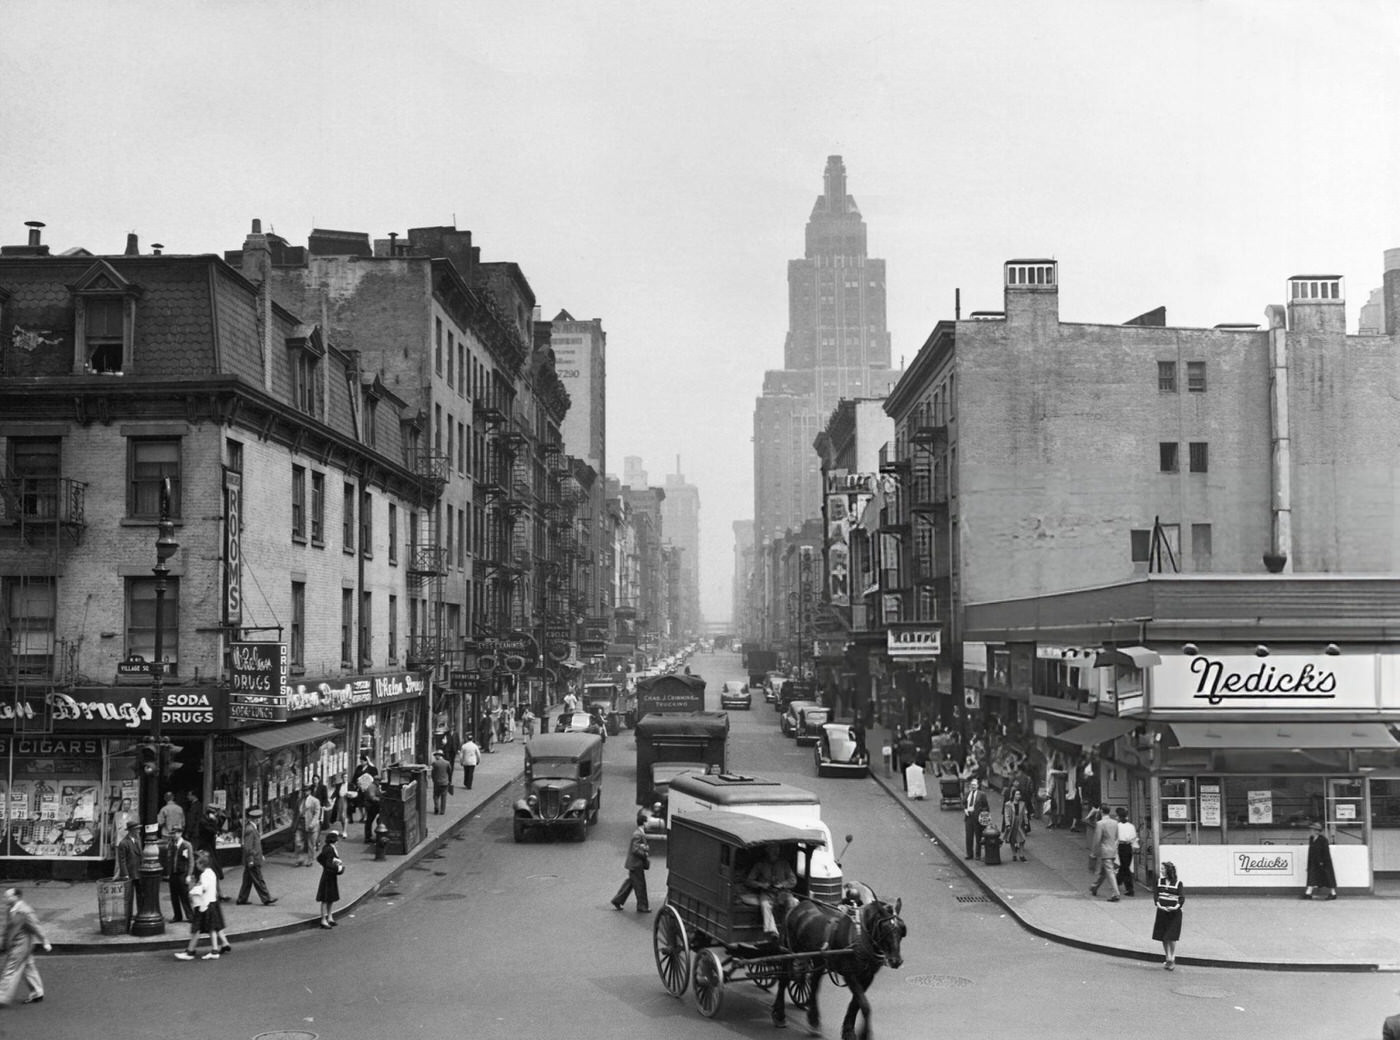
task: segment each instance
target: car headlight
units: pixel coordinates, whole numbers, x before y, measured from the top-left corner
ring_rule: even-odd
[[[538,797],[532,793],[526,798],[527,805],[532,809],[538,807]]]

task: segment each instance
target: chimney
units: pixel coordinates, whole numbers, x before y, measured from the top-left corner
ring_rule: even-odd
[[[1009,323],[1029,321],[1058,324],[1058,281],[1057,262],[1050,259],[1015,259],[1004,263],[1004,308]]]
[[[153,243],[152,246],[153,254],[158,256],[162,254],[163,244],[159,243]]]
[[[1400,331],[1400,249],[1393,248],[1385,250],[1382,302],[1384,332],[1390,335]]]
[[[273,383],[272,344],[273,327],[272,318],[272,287],[270,283],[272,268],[270,248],[267,236],[263,234],[260,219],[252,219],[250,232],[245,240],[241,256],[240,270],[244,277],[258,287],[256,303],[258,330],[263,356],[263,375],[265,388],[271,390]]]
[[[134,232],[130,232],[127,236],[126,247],[124,253],[125,256],[135,256],[139,255],[138,235]]]
[[[25,225],[29,228],[27,245],[18,245],[0,246],[0,255],[9,256],[48,256],[50,247],[41,244],[41,229],[46,225],[40,221],[27,221]]]
[[[389,232],[388,235],[390,241],[389,250],[389,255],[391,258],[399,255],[397,243],[398,233],[396,232]]]
[[[28,233],[28,245],[32,248],[41,248],[41,229],[46,225],[41,221],[26,221],[26,226],[30,229]]]
[[[1288,330],[1303,332],[1345,332],[1345,306],[1342,277],[1338,275],[1299,275],[1288,279]]]

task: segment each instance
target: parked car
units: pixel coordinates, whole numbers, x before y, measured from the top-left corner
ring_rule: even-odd
[[[826,722],[820,728],[814,751],[817,776],[863,777],[869,774],[868,753],[857,745],[849,724]]]
[[[549,834],[562,833],[577,841],[586,840],[588,825],[596,823],[601,802],[603,756],[601,736],[584,733],[539,734],[525,745],[524,796],[513,804],[513,834],[515,842],[522,842],[530,831],[541,831]]]
[[[794,735],[799,746],[808,746],[816,744],[822,726],[830,719],[830,709],[817,704],[807,704],[798,711]]]
[[[597,735],[606,740],[607,727],[605,722],[601,716],[591,712],[578,711],[561,713],[553,729],[556,734],[569,733],[580,733]]]
[[[797,736],[800,714],[805,708],[814,708],[819,707],[815,701],[805,700],[793,700],[788,703],[785,710],[780,718],[780,728],[783,735],[793,737]]]
[[[720,706],[722,710],[734,708],[751,709],[752,699],[749,685],[738,681],[724,681],[720,693]]]

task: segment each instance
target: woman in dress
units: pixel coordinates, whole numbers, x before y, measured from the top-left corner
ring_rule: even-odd
[[[1013,861],[1027,861],[1022,853],[1029,824],[1028,811],[1021,788],[1017,787],[1012,789],[1010,797],[1003,804],[1003,837],[1011,849]]]
[[[1157,908],[1152,938],[1163,943],[1165,957],[1164,968],[1169,971],[1174,970],[1176,944],[1180,938],[1184,889],[1178,879],[1174,862],[1164,862],[1154,890],[1154,901]]]
[[[177,960],[194,960],[201,934],[208,934],[210,938],[210,950],[202,959],[218,959],[221,953],[231,952],[231,947],[224,932],[225,925],[218,895],[218,878],[212,866],[212,861],[208,851],[201,849],[195,854],[194,877],[188,893],[192,910],[189,941],[185,949],[174,954]]]
[[[321,908],[320,928],[327,929],[337,925],[333,916],[334,904],[339,900],[338,876],[343,872],[344,866],[338,855],[337,843],[340,836],[338,831],[330,830],[325,833],[324,842],[316,859],[322,868],[322,874],[318,887],[316,896]]]

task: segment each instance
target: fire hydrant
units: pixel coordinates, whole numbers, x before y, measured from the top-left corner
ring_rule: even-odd
[[[375,851],[374,857],[377,862],[386,860],[387,840],[389,830],[380,816],[376,818],[373,830]]]

